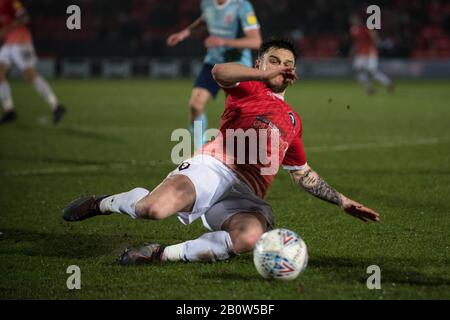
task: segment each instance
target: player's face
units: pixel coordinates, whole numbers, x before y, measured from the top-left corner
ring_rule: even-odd
[[[258,61],[256,66],[260,69],[264,71],[268,71],[273,70],[277,68],[284,67],[295,67],[295,58],[292,52],[289,50],[277,48],[271,48],[264,54],[262,58]],[[282,75],[280,75],[272,79],[271,79],[268,85],[274,92],[284,92],[289,85],[288,79],[287,79]]]

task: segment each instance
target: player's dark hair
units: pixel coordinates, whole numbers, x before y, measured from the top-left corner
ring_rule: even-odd
[[[298,51],[296,47],[292,41],[287,39],[271,38],[263,42],[259,49],[258,53],[258,57],[262,57],[269,49],[274,48],[281,49],[285,49],[291,51],[295,58],[296,60],[298,56]]]

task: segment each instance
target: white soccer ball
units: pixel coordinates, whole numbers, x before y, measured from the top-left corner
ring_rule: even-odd
[[[308,262],[308,257],[307,248],[305,243],[298,234],[287,229],[274,229],[263,234],[256,244],[253,254],[254,256],[254,263],[259,274],[265,278],[271,278],[283,280],[294,280],[301,273],[305,270]]]

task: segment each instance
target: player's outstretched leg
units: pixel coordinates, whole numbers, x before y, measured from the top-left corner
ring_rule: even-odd
[[[167,178],[157,187],[150,193],[147,189],[141,188],[136,188],[126,192],[109,196],[91,197],[80,198],[68,204],[63,210],[63,219],[71,222],[84,220],[96,216],[114,213],[126,214],[135,219],[148,219],[159,220],[170,216],[180,211],[190,212],[195,201],[195,190],[191,181],[185,175],[174,175]]]
[[[82,197],[75,200],[66,205],[63,210],[63,219],[70,222],[81,221],[95,216],[102,215],[106,215],[111,213],[107,212],[103,213],[100,209],[99,205],[102,200],[108,196],[91,196],[89,197]]]
[[[53,113],[53,123],[56,124],[61,121],[62,118],[66,112],[66,110],[64,106],[60,104],[57,98],[52,89],[45,79],[39,74],[37,72],[33,67],[31,67],[24,70],[24,76],[27,81],[31,83],[40,96],[47,102],[51,109]]]
[[[213,262],[227,259],[235,255],[247,252],[253,250],[257,241],[267,229],[267,224],[264,217],[260,214],[256,213],[238,213],[226,220],[222,226],[222,230],[207,233],[194,240],[190,240],[179,244],[168,246],[162,246],[158,244],[149,244],[139,248],[128,248],[119,257],[118,262],[124,265],[150,263],[154,262],[175,261],[198,262],[198,261],[209,262]]]

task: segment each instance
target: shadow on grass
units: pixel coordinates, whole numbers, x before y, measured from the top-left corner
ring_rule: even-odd
[[[100,235],[77,233],[73,232],[69,229],[66,233],[52,233],[41,231],[13,229],[1,229],[2,235],[0,239],[1,254],[22,254],[28,256],[37,256],[67,258],[76,258],[76,259],[97,257],[105,255],[117,255],[128,246],[133,244],[130,238],[127,234],[109,235]],[[3,247],[4,242],[9,245]]]
[[[61,127],[63,128],[59,128],[58,132],[63,134],[67,136],[70,136],[79,138],[88,139],[101,142],[106,142],[123,143],[123,140],[119,138],[115,137],[113,138],[111,134],[102,134],[94,132],[93,131],[79,128],[71,127]]]
[[[20,154],[1,154],[2,160],[10,160],[16,162],[20,161],[27,163],[34,163],[38,162],[47,163],[61,164],[70,165],[98,165],[107,166],[111,164],[110,159],[103,161],[94,159],[90,159],[74,158],[73,156],[67,157],[58,156],[38,155],[28,154],[30,155]]]
[[[416,270],[426,266],[433,265],[438,266],[439,262],[430,260],[424,261],[419,259],[381,258],[372,259],[322,256],[315,256],[310,259],[308,267],[322,273],[328,273],[332,278],[336,277],[346,282],[351,281],[356,281],[365,284],[370,274],[366,274],[366,270],[369,265],[375,264],[379,266],[381,270],[381,276],[382,282],[387,284],[392,283],[405,285],[434,287],[441,286],[450,286],[450,278],[433,276],[423,273]],[[221,272],[216,274],[212,273],[202,275],[203,278],[214,280],[232,280],[236,281],[263,280],[256,272],[252,275],[247,275],[237,272]],[[250,255],[238,258],[243,263],[253,263]]]
[[[366,283],[367,279],[370,275],[365,276],[367,267],[374,264],[379,265],[381,272],[381,281],[384,283],[390,283],[419,286],[450,286],[450,278],[432,276],[417,271],[417,269],[432,265],[436,266],[443,265],[437,261],[406,258],[395,258],[387,257],[372,259],[322,256],[315,256],[310,259],[309,268],[314,268],[332,274],[347,281],[351,280]]]
[[[111,133],[99,133],[94,130],[96,129],[86,129],[86,128],[69,125],[63,123],[57,126],[53,125],[49,118],[49,123],[44,125],[37,125],[34,123],[17,123],[10,127],[18,129],[23,132],[30,133],[41,131],[44,129],[48,131],[56,132],[60,135],[64,135],[78,138],[87,139],[104,142],[123,143],[123,140],[117,137],[117,135],[113,138]]]
[[[0,240],[0,254],[13,255],[38,256],[76,259],[91,258],[103,256],[117,256],[126,247],[130,245],[136,245],[129,235],[121,233],[113,235],[75,233],[69,226],[66,233],[53,233],[49,232],[19,229],[2,229],[2,234]],[[443,286],[450,286],[450,278],[428,274],[417,271],[428,266],[444,267],[445,262],[427,259],[399,258],[390,257],[358,258],[322,256],[311,256],[308,268],[339,278],[345,281],[355,281],[365,284],[369,275],[365,272],[369,265],[375,264],[380,267],[382,283],[391,283],[407,285],[432,287]],[[217,280],[230,280],[234,281],[263,280],[258,274],[244,274],[240,272],[228,270],[217,273],[205,273],[201,275],[204,279]],[[233,259],[233,263],[244,264],[252,264],[252,256],[248,254]],[[113,258],[106,264],[115,264]]]
[[[242,273],[236,272],[230,272],[210,273],[201,275],[202,279],[213,280],[219,280],[240,281],[265,281],[260,275],[255,272],[255,274],[247,275]]]

